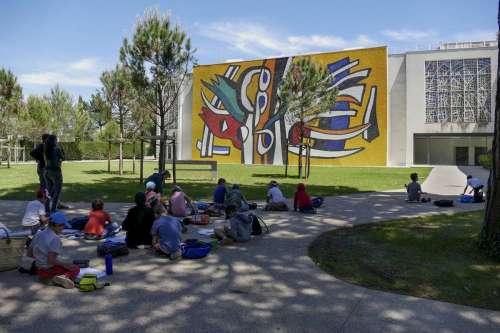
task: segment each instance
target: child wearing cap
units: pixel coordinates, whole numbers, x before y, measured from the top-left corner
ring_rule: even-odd
[[[48,224],[48,228],[36,234],[33,239],[28,249],[28,256],[34,258],[38,277],[42,280],[49,280],[53,283],[68,289],[74,287],[74,280],[77,276],[80,270],[78,266],[66,262],[59,259],[62,252],[62,243],[59,235],[61,234],[67,221],[63,213],[58,212],[51,214]]]
[[[285,198],[279,187],[278,183],[274,180],[269,183],[268,188],[267,197],[266,199],[267,203],[264,210],[271,211],[284,211],[288,210],[288,206],[286,204]]]
[[[152,181],[150,181],[146,183],[146,207],[150,208],[154,208],[159,202],[161,197],[160,198],[160,194],[155,191],[156,187],[156,183]]]
[[[22,225],[24,230],[30,230],[32,235],[36,233],[39,229],[47,223],[48,219],[45,206],[47,200],[44,189],[39,189],[36,193],[36,200],[30,201],[27,205],[22,221]]]

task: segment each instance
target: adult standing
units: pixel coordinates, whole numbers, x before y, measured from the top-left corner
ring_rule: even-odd
[[[39,179],[40,187],[44,189],[48,189],[47,188],[45,177],[45,169],[44,148],[44,144],[46,140],[49,136],[49,134],[43,134],[42,137],[42,143],[38,144],[30,153],[31,156],[36,160],[37,164],[37,172]]]
[[[50,196],[50,203],[49,208],[50,212],[55,212],[57,209],[62,188],[63,180],[61,165],[64,158],[64,154],[57,144],[57,137],[54,135],[49,135],[44,145],[45,173],[45,178]]]

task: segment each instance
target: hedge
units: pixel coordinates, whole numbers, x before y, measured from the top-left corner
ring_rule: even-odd
[[[485,168],[487,169],[491,169],[492,165],[492,163],[491,154],[484,154],[479,156],[479,164]]]
[[[60,145],[63,149],[65,153],[66,160],[106,160],[108,157],[108,142],[92,141],[84,141],[80,142],[61,142]],[[125,143],[123,146],[123,157],[130,160],[133,156],[133,143]],[[112,144],[111,154],[111,158],[115,159],[119,158],[119,144]],[[139,140],[136,144],[136,158],[140,158],[140,143]],[[145,142],[145,153],[147,154],[149,148],[149,144]],[[29,144],[23,143],[29,152],[29,147],[33,147],[33,144]],[[27,157],[31,158],[28,153]]]

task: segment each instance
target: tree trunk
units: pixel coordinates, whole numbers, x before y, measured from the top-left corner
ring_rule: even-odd
[[[494,119],[494,132],[491,155],[492,163],[488,183],[488,187],[486,208],[484,222],[480,238],[480,247],[485,250],[488,255],[495,257],[500,258],[500,85],[497,79],[497,86]],[[500,28],[500,4],[499,2],[498,23]],[[500,73],[500,68],[497,68],[497,78]],[[499,43],[500,41],[500,35],[497,36]],[[500,57],[500,48],[499,55]]]
[[[119,150],[119,174],[120,176],[123,175],[123,139],[122,135],[120,135]]]
[[[111,139],[109,139],[108,144],[108,162],[107,169],[108,173],[111,173]]]
[[[132,169],[132,173],[135,174],[136,170],[136,142],[134,139],[132,148],[133,160]]]
[[[302,156],[303,150],[304,132],[304,124],[301,120],[300,125],[300,144],[299,148],[298,165],[298,178],[300,179],[302,176]]]
[[[165,130],[164,115],[160,115],[160,134],[161,138],[160,141],[159,158],[159,162],[158,169],[161,174],[165,169],[166,155],[166,141],[164,135],[165,137]]]

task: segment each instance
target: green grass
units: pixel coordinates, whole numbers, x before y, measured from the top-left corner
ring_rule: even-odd
[[[310,245],[309,254],[316,263],[325,271],[339,278],[351,283],[375,289],[484,308],[500,310],[500,262],[486,256],[478,249],[478,233],[480,232],[483,216],[482,211],[452,215],[444,215],[391,221],[338,229],[322,234]]]
[[[84,201],[88,202],[98,197],[110,202],[132,202],[134,194],[144,188],[139,182],[139,162],[136,167],[136,174],[132,174],[132,162],[125,162],[125,173],[122,177],[117,174],[117,162],[112,163],[113,174],[107,174],[107,162],[64,162],[63,168],[64,185],[62,195],[62,200],[67,202]],[[311,167],[311,177],[306,182],[309,192],[314,195],[330,196],[334,195],[401,188],[408,181],[410,172],[418,172],[422,181],[428,174],[431,168],[335,167]],[[244,193],[249,200],[265,199],[266,185],[272,178],[280,182],[285,195],[289,197],[293,194],[299,180],[295,177],[284,178],[284,168],[272,166],[255,166],[229,165],[219,164],[218,169],[218,177],[224,177],[230,183],[239,183]],[[11,199],[26,200],[31,199],[38,185],[38,178],[36,174],[36,166],[32,165],[17,165],[7,169],[4,165],[0,169],[0,199]],[[198,200],[210,200],[215,184],[210,178],[210,172],[178,171],[178,182],[191,197]],[[152,173],[157,164],[153,162],[145,162],[145,176]],[[183,168],[194,168],[190,166],[179,166]],[[292,168],[292,173],[296,172],[296,168]]]

